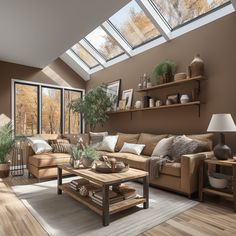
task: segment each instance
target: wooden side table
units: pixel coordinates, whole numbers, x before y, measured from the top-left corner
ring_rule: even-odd
[[[217,195],[223,197],[225,197],[234,202],[234,209],[236,212],[236,162],[232,160],[234,159],[225,160],[209,159],[204,159],[206,160],[201,160],[199,168],[199,201],[203,201],[204,199],[204,194],[207,193]],[[208,170],[210,165],[225,166],[231,167],[232,169],[232,189],[217,189],[210,186],[208,182]]]

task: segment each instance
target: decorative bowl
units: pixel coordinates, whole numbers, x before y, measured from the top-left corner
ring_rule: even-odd
[[[211,186],[211,187],[219,189],[223,189],[227,187],[228,181],[228,176],[220,173],[211,173],[213,174],[209,175],[209,182]]]
[[[118,165],[117,166],[118,162],[117,161],[115,168],[111,168],[102,164],[97,164],[95,169],[97,172],[106,173],[116,173],[128,171],[129,167],[129,165],[124,163],[124,166]]]

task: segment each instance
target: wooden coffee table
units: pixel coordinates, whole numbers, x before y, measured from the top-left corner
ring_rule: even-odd
[[[99,173],[94,170],[90,169],[73,169],[69,164],[58,165],[58,184],[57,193],[62,195],[62,191],[66,193],[76,200],[102,216],[102,221],[104,226],[109,225],[110,221],[110,215],[111,215],[143,203],[143,208],[146,209],[149,207],[149,177],[148,172],[131,168],[128,171],[119,173],[111,173],[107,174]],[[93,182],[102,187],[103,197],[103,205],[102,207],[93,202],[90,197],[85,197],[81,196],[78,192],[70,188],[69,184],[62,184],[62,169],[70,173],[84,178]],[[133,180],[137,180],[142,178],[143,182],[143,196],[139,198],[135,198],[124,200],[120,202],[109,205],[109,186],[110,186]]]

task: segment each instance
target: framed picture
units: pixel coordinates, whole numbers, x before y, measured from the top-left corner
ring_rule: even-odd
[[[124,90],[122,94],[122,100],[125,100],[126,101],[126,105],[125,107],[126,109],[130,109],[131,108],[132,100],[133,93],[133,89],[128,89],[130,90]]]
[[[167,99],[171,101],[171,104],[175,104],[179,103],[179,98],[180,96],[178,92],[177,94],[175,94],[167,95]]]
[[[124,99],[119,101],[119,107],[118,105],[119,110],[125,110],[126,106],[126,100]]]
[[[120,89],[121,79],[114,81],[107,84],[106,87],[106,92],[108,96],[114,96],[116,97],[113,107],[114,112],[116,109],[117,111],[117,107],[119,100]]]

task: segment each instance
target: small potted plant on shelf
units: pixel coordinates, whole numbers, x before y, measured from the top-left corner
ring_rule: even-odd
[[[14,146],[15,142],[15,140],[13,134],[13,130],[11,122],[1,127],[0,128],[0,178],[5,178],[9,176],[10,170],[10,162],[8,159],[8,155],[11,151]]]
[[[157,65],[156,66],[153,71],[152,79],[153,84],[161,84],[171,82],[173,80],[173,76],[176,69],[176,65],[173,61],[169,60],[165,60],[165,61]]]
[[[79,166],[81,162],[83,154],[83,150],[82,149],[78,149],[76,145],[71,145],[69,149],[69,153],[71,154],[71,158],[70,163],[73,168],[79,168]]]
[[[83,152],[82,165],[83,163],[84,167],[88,168],[92,166],[93,162],[99,158],[97,154],[95,149],[89,146],[85,146]]]

